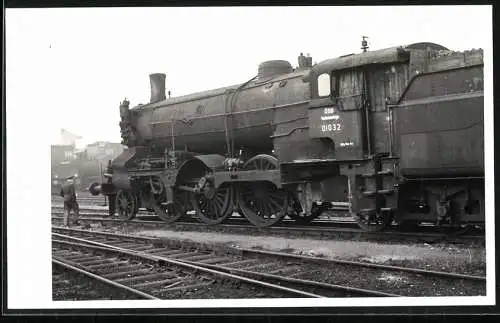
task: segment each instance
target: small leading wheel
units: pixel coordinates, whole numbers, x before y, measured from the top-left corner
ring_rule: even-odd
[[[177,191],[174,194],[174,201],[173,210],[166,206],[156,201],[151,204],[151,208],[152,207],[156,215],[163,221],[167,223],[172,223],[176,221],[186,214],[186,208],[185,206],[187,201],[186,196],[187,192]]]
[[[116,208],[120,216],[125,218],[128,220],[132,220],[136,215],[138,211],[138,203],[136,195],[132,192],[128,190],[119,190],[116,196]]]
[[[381,211],[379,213],[373,212],[368,212],[358,213],[353,216],[357,223],[359,227],[368,232],[379,232],[383,230],[391,224],[392,220],[392,216],[391,212]]]
[[[231,187],[224,187],[214,188],[211,182],[207,181],[203,190],[201,193],[191,193],[190,196],[192,207],[196,213],[195,217],[201,222],[208,225],[213,225],[221,223],[232,213],[233,191]]]

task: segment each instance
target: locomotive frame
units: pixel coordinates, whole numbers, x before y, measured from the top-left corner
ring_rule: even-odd
[[[432,221],[439,225],[458,226],[464,223],[484,223],[484,160],[482,60],[482,50],[456,53],[434,43],[419,43],[411,45],[349,55],[324,61],[312,66],[310,57],[299,56],[299,69],[294,70],[281,60],[261,63],[258,76],[241,85],[178,98],[164,100],[164,74],[151,74],[152,103],[131,109],[126,99],[120,106],[122,139],[129,149],[108,165],[105,183],[94,183],[90,188],[92,195],[103,194],[110,196],[109,210],[112,216],[116,211],[131,220],[142,206],[154,211],[163,221],[174,222],[192,210],[201,222],[210,225],[221,223],[236,210],[258,227],[271,226],[287,215],[299,222],[308,223],[333,205],[346,205],[363,230],[381,231],[394,221],[406,224],[424,220]],[[220,114],[202,116],[181,111],[184,102],[200,102],[195,111],[204,110],[203,101],[219,96],[225,102]],[[203,128],[199,133],[211,139],[210,127],[217,129],[215,122],[207,126],[209,116],[224,123],[225,145],[203,151],[208,139],[194,137],[195,129]],[[259,98],[241,99],[240,105],[256,105],[242,111],[237,111],[238,96],[249,88],[262,89],[262,93],[277,88],[272,106],[259,106]],[[171,119],[146,122],[140,117],[156,109],[164,109]],[[266,145],[252,144],[251,139],[244,137],[253,135],[266,141]],[[249,124],[251,113],[261,113],[260,123]],[[295,82],[299,79],[308,86],[305,95]],[[288,98],[279,99],[281,89],[286,88],[289,82]],[[267,118],[271,119],[269,126],[261,122]],[[270,131],[272,136],[262,136]]]

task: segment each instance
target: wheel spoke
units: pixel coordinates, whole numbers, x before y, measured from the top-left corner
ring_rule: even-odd
[[[277,209],[280,209],[281,207],[281,206],[276,200],[272,199],[270,199],[270,203]]]
[[[221,213],[221,207],[219,208],[215,203],[214,201],[214,205],[213,207],[214,211],[213,216],[214,214],[214,218],[216,218],[220,217]]]
[[[268,203],[264,202],[263,204],[265,212],[268,216],[268,218],[272,218],[273,214],[274,214],[274,210],[272,208]]]
[[[267,212],[266,208],[265,207],[265,203],[263,199],[259,199],[259,211],[262,216],[265,216]]]
[[[259,214],[262,214],[262,203],[261,199],[257,199],[256,201],[255,199],[257,212],[259,212]]]
[[[208,216],[209,214],[209,216],[214,213],[214,208],[213,201],[205,199],[204,199],[206,208],[205,210]]]
[[[224,206],[224,200],[221,196],[220,198],[216,199],[214,202],[220,210],[222,210]]]
[[[259,199],[259,206],[260,214],[264,217],[266,216],[267,212],[267,211],[265,203],[263,199]]]

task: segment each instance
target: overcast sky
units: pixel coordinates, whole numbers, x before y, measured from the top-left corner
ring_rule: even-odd
[[[451,6],[415,7],[402,6],[398,7],[344,7],[164,8],[6,9],[7,126],[23,127],[23,120],[36,118],[37,122],[43,123],[44,136],[52,143],[58,143],[61,127],[82,136],[87,143],[99,140],[120,141],[119,120],[119,104],[126,96],[133,105],[147,102],[150,96],[149,73],[159,72],[167,74],[167,89],[175,96],[244,82],[256,75],[258,63],[266,60],[286,59],[296,66],[299,53],[310,53],[314,62],[360,51],[361,36],[368,36],[371,50],[425,41],[434,42],[454,50],[489,47],[491,43],[491,6]],[[31,136],[41,134],[27,131]]]

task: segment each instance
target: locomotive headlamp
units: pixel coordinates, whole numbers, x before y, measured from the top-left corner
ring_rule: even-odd
[[[74,176],[76,179],[78,176],[78,174],[75,173]]]

